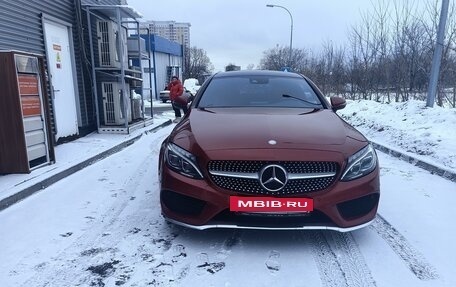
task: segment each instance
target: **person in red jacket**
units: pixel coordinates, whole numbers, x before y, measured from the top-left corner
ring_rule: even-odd
[[[168,85],[168,89],[170,92],[170,101],[171,99],[173,109],[175,113],[175,119],[172,121],[175,123],[179,122],[181,118],[181,113],[180,109],[182,109],[185,115],[188,111],[187,103],[184,103],[183,98],[185,97],[179,97],[183,95],[184,91],[183,85],[177,76],[172,76],[171,81]]]

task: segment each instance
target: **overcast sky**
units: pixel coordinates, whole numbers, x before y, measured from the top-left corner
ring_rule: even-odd
[[[168,1],[128,0],[128,4],[142,14],[144,20],[173,20],[177,22],[191,22],[190,35],[191,46],[196,46],[205,50],[214,66],[216,71],[223,70],[227,64],[232,63],[245,68],[250,64],[258,65],[265,51],[278,45],[283,46],[289,46],[290,38],[290,17],[286,10],[279,8],[268,8],[265,4],[274,4],[286,7],[292,14],[294,23],[293,34],[293,48],[311,48],[315,50],[319,49],[324,42],[331,41],[337,44],[346,43],[348,31],[352,25],[359,23],[361,12],[371,8],[371,0],[225,0],[176,0]]]

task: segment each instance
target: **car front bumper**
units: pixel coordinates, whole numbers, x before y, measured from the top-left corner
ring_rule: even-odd
[[[179,174],[171,170],[164,163],[161,180],[161,202],[162,214],[169,222],[196,229],[223,228],[258,229],[291,230],[334,230],[343,232],[362,228],[368,225],[375,219],[380,195],[379,184],[378,167],[370,174],[359,179],[348,182],[336,182],[329,189],[316,192],[300,194],[299,197],[312,198],[314,203],[314,211],[306,214],[242,213],[229,211],[230,196],[246,196],[241,194],[218,188],[209,179],[201,180],[192,179]]]
[[[256,226],[252,225],[252,226],[232,224],[216,224],[194,225],[188,224],[175,220],[168,218],[164,216],[168,222],[188,228],[199,230],[214,229],[214,228],[225,229],[241,229],[264,230],[331,230],[341,232],[348,232],[363,228],[369,226],[375,219],[375,218],[369,222],[352,227],[343,228],[341,227],[322,225],[310,225],[291,227],[270,227]]]

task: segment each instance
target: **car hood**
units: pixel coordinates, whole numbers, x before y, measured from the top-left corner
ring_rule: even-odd
[[[196,144],[204,151],[243,149],[286,149],[320,149],[324,146],[335,146],[344,145],[349,137],[357,141],[367,141],[359,132],[346,123],[330,110],[296,109],[266,109],[218,108],[220,109],[192,109],[189,116],[176,130],[173,140],[177,143],[182,142],[183,146],[188,146],[192,142]]]

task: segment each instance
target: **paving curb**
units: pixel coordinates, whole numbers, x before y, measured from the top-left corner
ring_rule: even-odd
[[[432,174],[435,174],[440,176],[453,182],[456,182],[456,172],[451,171],[440,167],[438,167],[432,164],[416,158],[410,155],[397,150],[392,149],[383,145],[377,143],[373,141],[371,142],[375,149],[379,150],[389,155],[400,159],[421,168],[428,171]]]
[[[1,211],[20,201],[33,194],[46,188],[64,178],[80,170],[110,156],[120,151],[129,146],[141,138],[144,133],[153,132],[159,129],[171,124],[172,123],[171,119],[161,124],[150,129],[144,131],[140,134],[107,150],[96,155],[86,160],[68,168],[64,170],[26,188],[13,195],[10,196],[4,199],[0,200],[0,211]]]

